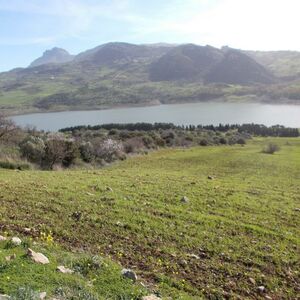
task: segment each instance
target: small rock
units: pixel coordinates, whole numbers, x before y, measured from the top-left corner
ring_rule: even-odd
[[[137,276],[136,273],[129,269],[123,269],[121,272],[122,276],[129,279],[133,280],[135,282],[137,280]]]
[[[256,282],[254,278],[249,278],[249,282],[253,284],[254,286],[256,283]]]
[[[39,295],[39,299],[44,300],[46,298],[47,294],[46,292],[41,292]]]
[[[2,241],[6,241],[8,239],[5,237],[0,235],[0,243]]]
[[[200,258],[198,255],[194,254],[188,254],[188,256],[194,259],[195,259],[199,260]]]
[[[266,291],[266,290],[264,286],[260,286],[256,289],[258,289],[258,292],[263,293]]]
[[[188,203],[189,201],[188,197],[185,196],[181,198],[181,202],[184,203]]]
[[[8,300],[11,298],[9,296],[4,294],[0,294],[0,300]]]
[[[183,267],[187,265],[188,265],[188,263],[185,259],[181,259],[179,262],[179,265]]]
[[[295,208],[296,213],[297,212],[300,212],[300,208]]]
[[[16,237],[13,237],[11,240],[12,244],[16,246],[22,245],[21,244],[22,242],[20,238]]]
[[[141,297],[143,298],[141,299],[143,300],[158,300],[162,299],[153,294],[150,295]]]
[[[31,232],[31,228],[24,228],[24,232],[26,233],[30,233]]]
[[[16,259],[16,254],[11,254],[13,255],[7,256],[5,257],[6,261],[10,261]]]
[[[78,222],[81,220],[82,214],[81,212],[77,211],[73,213],[72,213],[71,217]]]
[[[58,266],[56,270],[62,273],[66,274],[70,274],[74,273],[74,271],[70,269],[63,266]]]
[[[208,178],[209,180],[213,180],[215,178],[213,176],[209,175]]]
[[[42,264],[49,264],[49,260],[46,256],[41,253],[34,252],[32,249],[28,248],[28,250],[27,254],[34,262]]]
[[[266,294],[265,299],[272,300],[272,297],[271,297],[267,295]]]

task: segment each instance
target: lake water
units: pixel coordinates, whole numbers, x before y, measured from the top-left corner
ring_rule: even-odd
[[[207,125],[211,124],[216,125],[220,123],[227,124],[258,123],[256,124],[275,125],[279,124],[281,125],[300,128],[300,105],[272,105],[252,103],[227,103],[211,102],[209,103],[175,104],[171,105],[162,105],[146,107],[122,108],[91,111],[74,111],[51,113],[43,113],[23,115],[13,117],[13,120],[19,125],[23,126],[30,125],[42,130],[53,131],[66,127],[81,125],[93,125],[109,123],[124,123],[147,122],[151,123],[158,122],[170,122],[179,125],[196,125],[200,124]]]

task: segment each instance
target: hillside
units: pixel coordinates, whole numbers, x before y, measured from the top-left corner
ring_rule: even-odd
[[[25,257],[23,248],[5,248],[5,244],[0,244],[0,293],[12,294],[20,283],[24,285],[32,283],[34,289],[54,296],[78,283],[97,298],[105,298],[105,286],[113,299],[140,299],[141,286],[132,284],[120,278],[120,267],[132,268],[137,274],[139,282],[143,282],[151,291],[155,291],[167,299],[258,299],[297,299],[299,292],[300,247],[299,216],[300,201],[299,194],[300,143],[298,139],[276,138],[275,142],[281,146],[281,151],[273,155],[268,155],[261,152],[262,147],[272,139],[255,139],[245,146],[226,146],[163,150],[136,157],[101,170],[81,170],[53,172],[39,171],[14,171],[0,170],[0,235],[6,232],[8,236],[32,237],[39,242],[34,248],[49,255],[52,265],[36,267]],[[93,264],[82,264],[83,255],[99,255],[107,259],[106,266],[96,270],[92,269]],[[81,260],[81,272],[71,275],[55,273],[56,263],[64,263],[68,268],[76,265]],[[53,248],[39,243],[41,233],[50,233],[57,246]],[[3,257],[16,253],[16,259],[8,262]],[[73,218],[75,212],[80,212],[80,218]],[[44,277],[50,278],[46,284]],[[182,202],[184,195],[188,199]],[[117,289],[112,288],[115,282]],[[112,266],[111,274],[108,267]]]
[[[280,55],[269,53],[272,58],[268,59],[268,53],[261,60],[259,55],[225,47],[219,49],[209,46],[200,46],[191,44],[181,45],[167,45],[163,44],[143,45],[137,45],[125,43],[108,43],[83,52],[74,57],[70,55],[62,49],[55,48],[44,53],[43,57],[33,62],[30,68],[19,68],[0,74],[0,107],[2,111],[9,113],[67,110],[94,109],[120,106],[149,105],[163,103],[179,103],[201,101],[208,101],[219,99],[226,101],[252,101],[274,103],[299,103],[300,93],[297,59],[293,64],[293,55],[283,60]],[[286,60],[291,61],[287,65]],[[283,74],[292,76],[282,76]]]
[[[294,51],[245,51],[246,55],[247,54],[257,61],[258,63],[263,65],[277,76],[280,77],[290,78],[294,77],[299,78],[300,74],[300,52]]]

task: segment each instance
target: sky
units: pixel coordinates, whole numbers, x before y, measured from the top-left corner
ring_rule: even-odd
[[[46,50],[55,47],[61,47],[67,50],[73,55],[104,43],[116,41],[140,44],[161,42],[170,43],[191,43],[221,47],[225,45],[236,48],[251,50],[300,50],[299,30],[300,26],[300,0],[295,0],[0,0],[0,71],[5,71],[17,67],[26,67]]]

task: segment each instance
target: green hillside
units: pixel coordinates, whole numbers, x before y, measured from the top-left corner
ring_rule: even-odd
[[[14,69],[8,72],[0,73],[0,110],[10,114],[30,112],[38,112],[68,110],[99,109],[110,107],[159,104],[160,103],[180,103],[218,100],[243,102],[247,101],[275,103],[288,103],[299,104],[300,94],[299,76],[300,72],[299,56],[298,52],[250,52],[233,49],[226,47],[219,49],[208,46],[203,47],[191,44],[175,46],[166,46],[136,45],[124,43],[108,43],[79,54],[73,58],[68,57],[66,63],[52,63],[58,61],[56,52],[65,50],[50,50],[50,60],[39,57],[38,61],[51,63],[38,65],[34,67]]]
[[[73,290],[77,282],[87,292],[99,298],[105,298],[103,285],[112,299],[139,299],[147,293],[158,292],[167,299],[265,299],[295,299],[299,296],[300,272],[300,186],[300,139],[277,138],[275,142],[281,146],[281,151],[273,155],[263,154],[260,149],[274,138],[255,139],[244,146],[224,146],[163,150],[135,157],[100,170],[75,170],[51,172],[41,171],[14,171],[0,170],[0,235],[19,236],[38,250],[49,256],[52,264],[42,267],[34,265],[24,256],[26,247],[12,248],[6,246],[6,242],[0,242],[0,293],[13,294],[17,286],[31,284],[36,291],[47,291],[48,295],[56,296],[55,292],[58,286],[63,290]],[[56,264],[61,263],[74,269],[74,263],[86,256],[96,255],[105,260],[108,266],[95,270],[89,265],[86,272],[77,272],[65,277],[55,271]],[[134,284],[120,277],[121,266],[135,270],[138,276],[138,283]],[[41,233],[51,233],[54,242],[49,245],[41,242]],[[14,253],[18,256],[9,263],[3,258]],[[146,285],[147,291],[141,286],[140,281]],[[44,277],[50,278],[46,284]]]

